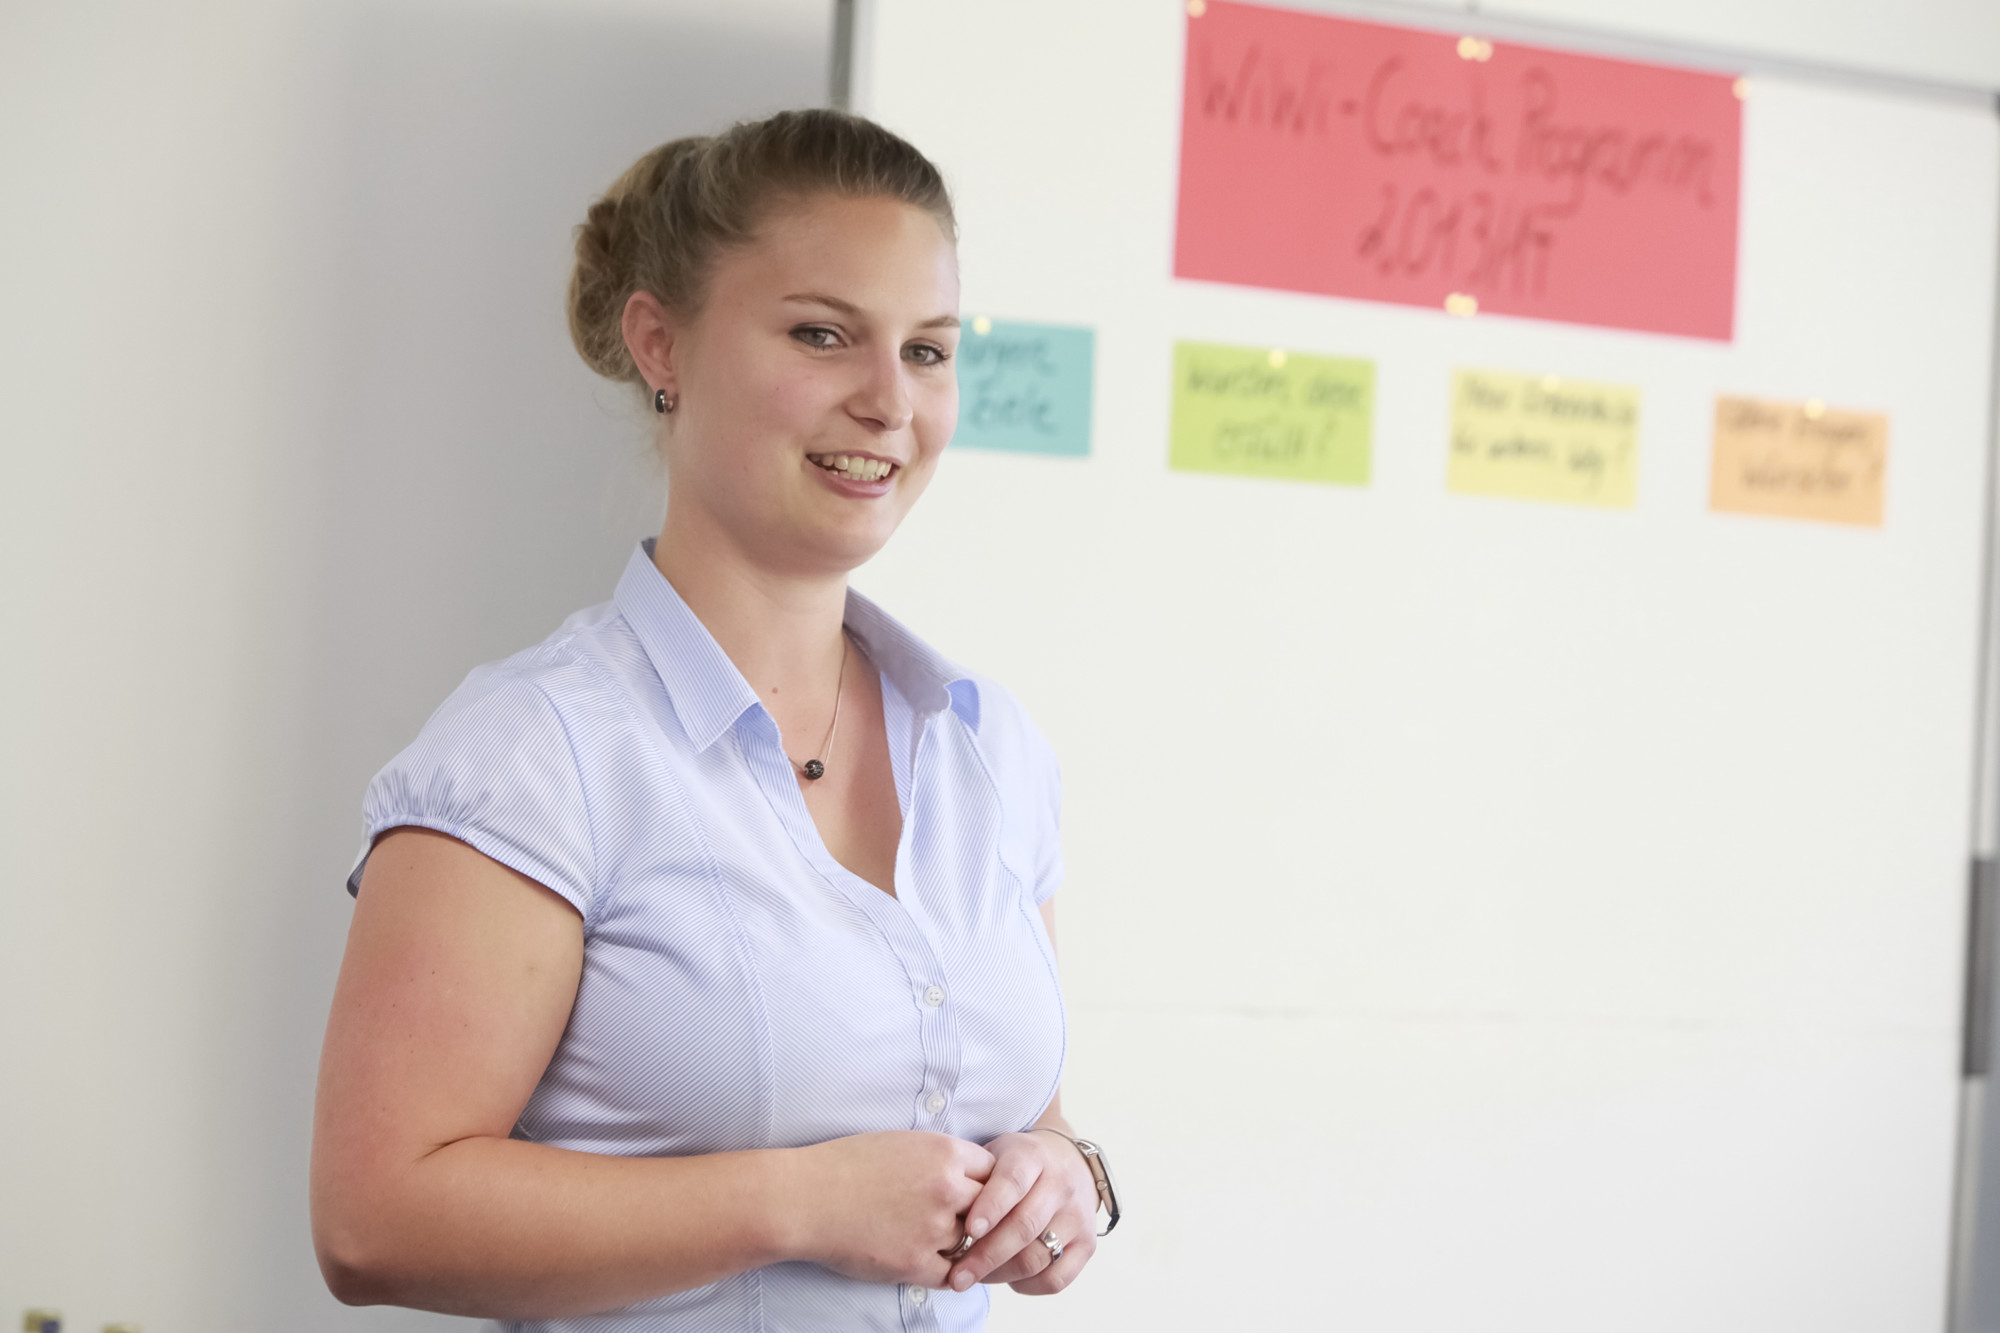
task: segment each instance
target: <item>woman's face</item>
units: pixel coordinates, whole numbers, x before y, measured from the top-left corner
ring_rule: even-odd
[[[762,225],[754,242],[724,252],[713,269],[703,310],[674,334],[672,359],[678,405],[667,434],[671,516],[691,503],[755,564],[790,574],[844,573],[878,552],[924,489],[955,427],[959,289],[955,250],[930,214],[890,199],[817,196],[780,208]]]

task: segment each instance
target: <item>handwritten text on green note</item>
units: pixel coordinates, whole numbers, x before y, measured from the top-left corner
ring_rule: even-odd
[[[1371,362],[1273,349],[1181,342],[1175,344],[1170,455],[1172,469],[1351,485],[1365,485],[1370,478],[1375,367]]]

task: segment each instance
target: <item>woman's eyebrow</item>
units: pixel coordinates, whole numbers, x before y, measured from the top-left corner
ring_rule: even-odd
[[[794,293],[783,298],[783,302],[820,305],[850,316],[860,314],[859,309],[851,303],[830,295],[819,293]]]
[[[781,299],[786,303],[810,304],[821,306],[850,317],[859,316],[862,312],[860,308],[849,302],[828,294],[807,292],[790,294]],[[915,326],[920,329],[960,327],[961,321],[956,314],[946,313],[928,319]]]

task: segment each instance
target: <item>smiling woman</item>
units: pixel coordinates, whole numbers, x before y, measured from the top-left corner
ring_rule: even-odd
[[[358,899],[324,1049],[313,1147],[313,1225],[323,1273],[339,1298],[496,1318],[514,1329],[980,1329],[987,1281],[1038,1294],[1062,1290],[1091,1257],[1099,1198],[1116,1209],[1096,1146],[1073,1138],[1057,1104],[1066,1040],[1053,948],[1059,797],[1055,758],[1010,694],[954,666],[846,584],[850,571],[885,544],[926,485],[955,426],[958,280],[951,205],[937,172],[914,148],[864,119],[805,110],[662,146],[625,173],[579,228],[570,328],[587,363],[647,395],[670,480],[664,527],[634,554],[609,604],[578,613],[542,645],[475,671],[367,791],[370,851],[350,881]]]

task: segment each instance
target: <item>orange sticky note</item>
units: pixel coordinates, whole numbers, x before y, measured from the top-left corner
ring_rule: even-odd
[[[1710,505],[1716,511],[1879,527],[1883,520],[1889,419],[1884,415],[1829,408],[1817,402],[1787,402],[1723,396],[1716,399]]]

